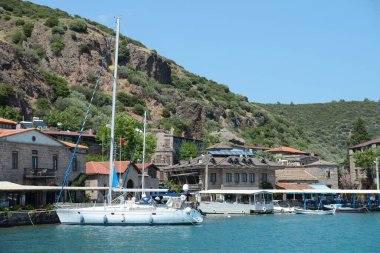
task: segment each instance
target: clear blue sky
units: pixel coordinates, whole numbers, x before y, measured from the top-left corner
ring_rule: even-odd
[[[141,0],[135,1],[125,0],[102,1],[94,0],[67,0],[63,1],[51,0],[32,0],[32,2],[56,8],[94,20],[113,28],[116,16],[120,16],[122,33],[145,44],[148,48],[157,50],[158,53],[173,60],[190,71],[207,78],[229,86],[232,91],[247,96],[251,102],[274,103],[278,101],[282,103],[315,103],[343,99],[347,100],[380,99],[380,0],[323,0],[315,1],[293,0],[232,1],[222,0],[194,0],[190,1],[170,0]]]

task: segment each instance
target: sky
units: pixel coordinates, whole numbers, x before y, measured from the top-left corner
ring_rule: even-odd
[[[248,97],[249,101],[261,103],[319,103],[342,100],[380,100],[380,0],[323,0],[315,1],[293,0],[239,0],[235,1],[219,0],[194,0],[190,1],[170,0],[141,0],[137,1],[125,0],[102,1],[94,0],[31,0],[32,2],[63,10],[72,15],[76,14],[103,24],[111,28],[115,28],[115,17],[121,17],[121,33],[141,42],[149,48],[174,61],[189,71],[230,87],[231,91]]]

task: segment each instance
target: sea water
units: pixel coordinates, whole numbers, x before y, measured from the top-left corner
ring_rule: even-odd
[[[0,229],[0,253],[13,252],[52,252],[56,253],[73,252],[162,252],[306,252],[310,253],[315,252],[380,252],[380,213],[369,213],[367,214],[340,214],[321,216],[298,215],[290,214],[239,216],[207,216],[203,224],[195,226],[91,226],[69,225],[45,225],[4,228]]]

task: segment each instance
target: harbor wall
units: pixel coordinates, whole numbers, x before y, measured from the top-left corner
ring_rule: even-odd
[[[55,211],[51,210],[34,210],[30,211],[14,211],[0,212],[0,227],[22,226],[26,225],[30,225],[51,224],[60,223],[59,219]]]

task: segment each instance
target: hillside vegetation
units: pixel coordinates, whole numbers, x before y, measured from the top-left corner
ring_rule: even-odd
[[[375,138],[380,136],[380,102],[365,100],[361,102],[357,101],[343,101],[317,104],[260,104],[259,106],[265,108],[268,112],[276,114],[285,118],[290,122],[298,126],[303,129],[311,141],[309,148],[315,150],[319,150],[324,156],[336,161],[342,161],[347,151],[348,139],[353,128],[354,122],[359,118],[363,119],[365,125],[371,138]]]
[[[157,128],[173,129],[176,135],[199,138],[205,140],[205,146],[221,141],[226,141],[271,147],[280,145],[289,146],[316,153],[338,160],[344,151],[344,136],[348,133],[351,121],[357,116],[354,109],[349,113],[343,112],[345,104],[337,103],[341,112],[335,114],[335,107],[321,108],[317,105],[303,106],[265,105],[249,103],[247,97],[232,93],[227,86],[189,72],[174,62],[145,47],[142,43],[122,35],[119,51],[119,84],[117,100],[117,111],[128,115],[140,121],[144,111],[148,110],[150,126]],[[93,90],[101,63],[112,29],[98,23],[76,16],[71,16],[63,11],[16,0],[1,0],[0,8],[0,116],[18,120],[22,118],[29,119],[33,116],[40,116],[51,126],[66,130],[78,130]],[[88,122],[87,127],[96,130],[109,121],[111,106],[112,73],[114,68],[112,56],[108,56],[106,65]],[[114,52],[113,45],[110,53]]]

